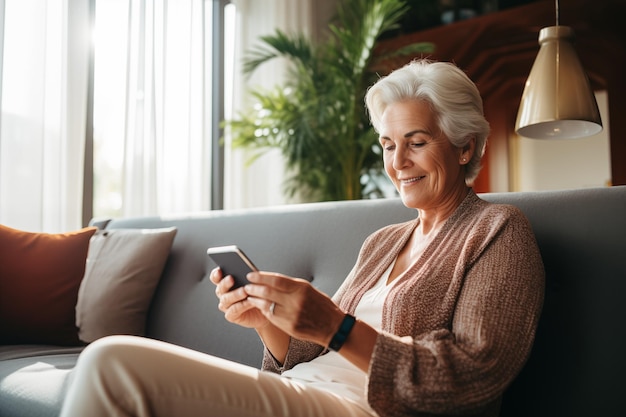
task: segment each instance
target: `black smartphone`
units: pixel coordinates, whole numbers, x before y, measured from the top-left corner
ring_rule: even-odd
[[[249,258],[245,255],[243,251],[235,245],[230,245],[228,246],[212,247],[207,250],[208,255],[221,269],[224,277],[231,275],[234,279],[234,286],[230,289],[234,289],[242,286],[248,283],[246,276],[249,272],[259,271]]]

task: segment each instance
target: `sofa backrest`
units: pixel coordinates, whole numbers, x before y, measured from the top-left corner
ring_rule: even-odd
[[[626,291],[626,186],[608,188],[520,193],[482,194],[484,199],[495,202],[514,204],[524,211],[534,228],[546,269],[547,278],[546,299],[534,349],[524,370],[506,393],[502,416],[570,416],[613,415],[626,409],[626,399],[623,395],[623,377],[626,373],[626,337],[622,333],[622,326],[626,321],[626,309],[622,300]],[[149,336],[255,366],[260,366],[262,347],[254,331],[237,327],[226,322],[218,309],[213,286],[207,277],[214,266],[205,253],[208,247],[235,244],[241,247],[260,269],[276,271],[311,280],[316,287],[331,295],[347,274],[355,261],[361,244],[367,235],[385,225],[415,218],[416,212],[403,206],[399,199],[385,199],[290,205],[260,209],[207,212],[169,217],[123,219],[111,221],[107,228],[151,228],[175,226],[179,229],[150,310],[148,328]]]
[[[111,221],[106,228],[153,228],[174,226],[178,229],[170,255],[153,300],[148,319],[148,336],[160,339],[258,367],[262,358],[262,346],[254,330],[244,329],[226,322],[222,314],[217,308],[218,301],[214,294],[214,286],[208,279],[209,273],[215,266],[205,253],[210,246],[238,245],[251,259],[259,269],[278,272],[311,280],[316,287],[329,294],[333,294],[355,263],[362,242],[374,230],[391,223],[416,218],[416,210],[407,209],[398,199],[288,205],[259,209],[205,212],[171,217],[124,219]]]
[[[502,416],[612,416],[626,414],[626,399],[624,395],[626,368],[626,302],[626,185],[618,187],[562,191],[484,195],[487,200],[513,204],[521,208],[531,222],[540,248],[546,271],[546,292],[543,312],[531,357],[521,374],[508,391],[503,406]]]

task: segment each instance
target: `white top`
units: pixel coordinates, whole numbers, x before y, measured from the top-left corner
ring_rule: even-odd
[[[351,399],[367,410],[373,413],[367,402],[365,395],[365,390],[367,382],[367,374],[354,365],[337,352],[331,351],[308,362],[301,363],[282,373],[282,376],[330,391],[338,395]],[[387,281],[394,264],[393,262],[381,277],[376,285],[365,293],[355,309],[355,316],[379,331],[382,326],[382,310],[384,302],[394,283],[387,285]]]

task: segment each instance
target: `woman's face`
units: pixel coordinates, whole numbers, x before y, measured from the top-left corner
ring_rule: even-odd
[[[457,198],[465,188],[465,172],[464,165],[470,160],[473,147],[469,146],[466,150],[454,147],[438,127],[434,114],[426,101],[408,100],[390,104],[381,117],[379,141],[382,147],[385,170],[398,191],[405,205],[410,208],[423,209],[435,208]]]

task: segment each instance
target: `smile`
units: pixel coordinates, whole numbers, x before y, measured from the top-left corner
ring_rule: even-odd
[[[415,177],[407,179],[401,179],[400,182],[404,184],[408,184],[419,181],[420,180],[426,177],[424,176],[417,176],[419,177]]]

